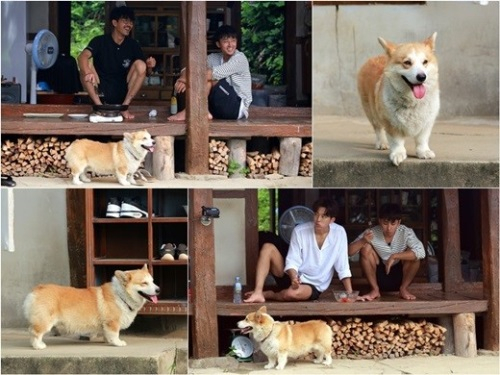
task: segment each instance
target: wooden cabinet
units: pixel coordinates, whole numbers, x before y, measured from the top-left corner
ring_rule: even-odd
[[[159,302],[155,304],[148,302],[139,313],[146,314],[187,315],[188,277],[188,260],[165,261],[160,259],[159,250],[162,244],[173,243],[177,245],[181,243],[187,244],[188,236],[187,199],[187,190],[183,189],[86,189],[85,194],[86,263],[87,286],[100,285],[110,280],[116,270],[137,269],[147,264],[156,284],[161,288]],[[116,197],[119,201],[125,199],[135,199],[142,205],[148,217],[135,218],[121,217],[115,218],[106,216],[108,203]]]
[[[173,90],[173,85],[180,72],[180,39],[181,25],[180,8],[178,4],[174,4],[149,2],[133,2],[129,4],[135,10],[135,19],[132,37],[137,40],[141,47],[147,59],[150,55],[156,59],[156,66],[151,76],[146,78],[143,87],[135,97],[140,100],[170,100]]]

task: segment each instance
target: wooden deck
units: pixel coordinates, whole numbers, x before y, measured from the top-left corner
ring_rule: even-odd
[[[414,292],[418,299],[411,301],[401,300],[397,294],[385,294],[375,301],[365,302],[346,303],[336,302],[331,291],[324,292],[318,301],[304,302],[268,302],[261,304],[235,304],[228,298],[217,301],[217,315],[222,316],[244,316],[250,312],[255,311],[262,305],[266,305],[268,311],[272,316],[364,316],[396,315],[423,316],[427,317],[465,313],[481,313],[488,310],[488,302],[480,293],[472,291],[461,293],[447,293],[437,290],[432,291],[422,290]]]
[[[22,135],[89,136],[113,136],[122,135],[124,131],[136,131],[146,129],[154,136],[172,136],[176,137],[185,136],[187,131],[187,122],[169,122],[167,118],[169,114],[159,109],[157,118],[149,119],[148,114],[152,107],[138,106],[132,106],[131,111],[137,116],[133,119],[118,123],[91,123],[87,120],[77,120],[69,118],[68,114],[77,113],[90,114],[92,110],[89,105],[38,105],[16,104],[4,104],[1,111],[2,115],[1,134]],[[249,120],[213,120],[209,122],[209,137],[228,138],[237,137],[244,138],[257,137],[311,137],[312,133],[311,118],[311,108],[277,107],[251,107]],[[43,117],[27,118],[22,115],[25,113],[59,113],[64,115],[59,118],[47,118]]]

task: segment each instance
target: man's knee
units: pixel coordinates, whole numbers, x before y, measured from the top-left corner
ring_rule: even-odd
[[[267,242],[263,244],[260,251],[261,251],[261,253],[269,254],[274,252],[277,251],[279,252],[277,248],[274,244]]]
[[[134,61],[130,69],[130,71],[135,71],[140,74],[142,75],[143,73],[145,76],[147,68],[146,63],[142,60],[139,59]]]

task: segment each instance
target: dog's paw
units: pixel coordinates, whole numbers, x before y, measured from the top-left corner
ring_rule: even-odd
[[[274,364],[269,363],[263,367],[266,369],[270,369],[274,368]]]
[[[385,150],[389,149],[389,147],[388,143],[384,142],[377,141],[375,146],[377,150]]]
[[[122,347],[127,345],[127,343],[125,341],[118,339],[112,341],[112,345]]]
[[[78,178],[73,178],[72,181],[73,184],[76,185],[82,185],[85,183]]]
[[[432,150],[428,149],[421,150],[417,149],[417,154],[418,158],[423,159],[431,159],[435,158],[435,154]]]
[[[131,184],[130,182],[125,179],[119,179],[119,183],[124,186],[130,186]]]
[[[38,350],[42,350],[46,348],[47,347],[45,343],[42,341],[38,342],[33,342],[32,345],[34,349]]]
[[[392,161],[394,165],[399,166],[407,157],[406,150],[402,149],[404,150],[399,150],[391,152],[390,156],[390,160]]]

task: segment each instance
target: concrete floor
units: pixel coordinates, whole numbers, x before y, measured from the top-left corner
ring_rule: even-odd
[[[222,177],[209,175],[195,176],[184,175],[173,180],[161,181],[157,181],[150,183],[143,183],[140,187],[149,188],[165,188],[220,189],[264,188],[308,188],[312,187],[312,177],[286,177],[279,175],[274,176],[272,175],[264,179],[255,179],[243,178],[233,179]],[[119,185],[117,181],[111,177],[94,178],[91,183],[87,183],[83,185],[74,185],[69,178],[23,177],[15,177],[16,188],[114,188],[129,188],[123,186]],[[131,186],[130,188],[137,188],[137,186]]]
[[[366,117],[315,116],[313,121],[314,157],[314,186],[323,187],[439,187],[499,187],[499,122],[497,117],[476,117],[441,119],[436,122],[430,141],[430,146],[437,158],[430,160],[416,159],[414,142],[410,138],[406,143],[408,158],[398,168],[389,161],[389,150],[375,150],[375,134]]]
[[[345,374],[469,374],[499,374],[499,361],[498,352],[491,352],[479,351],[479,356],[472,358],[466,358],[449,355],[443,355],[431,357],[415,356],[393,359],[375,360],[335,359],[330,367],[309,362],[290,361],[283,370],[278,371],[274,369],[268,370],[264,369],[266,362],[256,363],[238,363],[234,358],[228,357],[190,361],[189,374],[300,374],[334,374],[338,375]]]
[[[120,338],[128,343],[125,347],[115,347],[103,342],[91,342],[72,337],[55,337],[47,335],[43,338],[48,347],[43,350],[34,350],[30,344],[27,329],[2,329],[1,347],[2,359],[2,373],[165,373],[170,373],[172,369],[176,369],[179,373],[185,373],[187,369],[187,329],[182,329],[159,336],[121,333]]]

